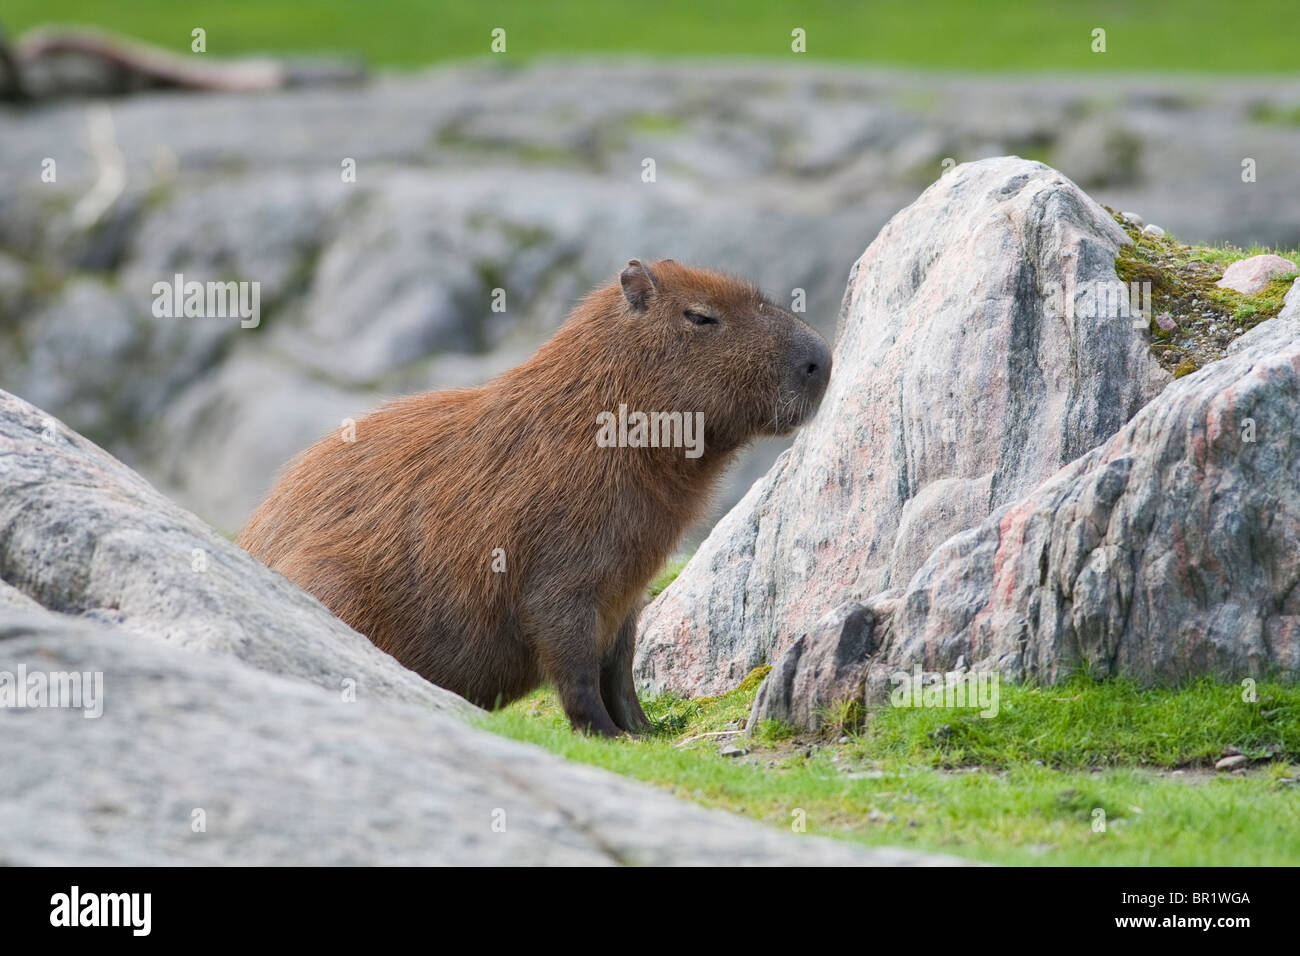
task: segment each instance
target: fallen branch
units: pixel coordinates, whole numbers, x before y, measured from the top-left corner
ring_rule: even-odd
[[[69,54],[80,55],[109,65],[147,86],[221,92],[259,92],[294,86],[358,82],[365,77],[365,68],[356,61],[288,61],[265,59],[226,61],[179,54],[158,47],[98,31],[82,29],[38,28],[23,35],[11,44],[0,32],[0,95],[16,100],[35,96],[28,78],[32,67],[42,61]]]

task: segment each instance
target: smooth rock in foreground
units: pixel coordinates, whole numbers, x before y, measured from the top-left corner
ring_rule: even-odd
[[[350,680],[358,695],[401,700],[468,716],[479,710],[458,696],[421,679],[339,620],[314,598],[163,497],[141,477],[45,412],[0,390],[0,579],[45,609],[113,625],[126,632],[198,650],[229,654],[270,672],[303,679],[337,692]]]
[[[0,709],[0,820],[0,865],[718,865],[894,865],[959,863],[952,858],[901,850],[860,848],[822,838],[793,836],[748,820],[693,806],[647,786],[478,730],[452,717],[410,704],[342,701],[341,695],[260,671],[233,659],[193,654],[115,632],[111,627],[40,612],[0,614],[0,670],[103,672],[104,708],[97,720],[70,709]]]

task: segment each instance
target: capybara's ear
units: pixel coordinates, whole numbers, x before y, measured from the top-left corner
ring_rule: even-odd
[[[631,258],[619,277],[625,297],[635,312],[643,312],[647,310],[649,302],[657,288],[657,279],[648,267],[639,260]]]

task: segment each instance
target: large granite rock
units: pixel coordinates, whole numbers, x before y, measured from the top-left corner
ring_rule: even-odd
[[[1171,683],[1206,674],[1237,682],[1245,677],[1300,678],[1300,454],[1295,439],[1300,418],[1300,333],[1282,316],[1258,327],[1255,345],[1172,385],[1108,443],[1073,463],[1021,500],[997,511],[978,527],[952,537],[932,554],[907,585],[836,609],[781,654],[757,695],[750,726],[771,719],[815,731],[828,707],[846,702],[882,703],[895,685],[894,675],[920,668],[927,674],[980,673],[1050,683],[1082,670],[1097,676],[1126,675],[1148,683]]]
[[[643,613],[636,672],[642,685],[695,695],[722,692],[762,662],[775,660],[831,608],[905,585],[937,545],[1021,496],[1063,466],[1110,437],[1168,381],[1149,356],[1145,323],[1106,302],[1117,286],[1113,260],[1127,238],[1109,215],[1061,174],[1039,163],[1004,157],[957,167],[891,220],[855,265],[844,300],[835,353],[835,372],[818,416],[777,464],[714,529],[676,581]]]
[[[1081,669],[1098,676],[1127,675],[1148,682],[1172,683],[1207,673],[1231,680],[1269,675],[1300,679],[1300,342],[1275,318],[1273,338],[1173,383],[1114,438],[1064,469],[1024,498],[998,510],[977,528],[952,538],[931,555],[905,588],[892,618],[873,637],[880,649],[869,662],[866,693],[878,697],[888,686],[888,673],[919,663],[926,672],[954,669],[960,657],[971,670],[995,671],[1009,679],[1051,682]]]

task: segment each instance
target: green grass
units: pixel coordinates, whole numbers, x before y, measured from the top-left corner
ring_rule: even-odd
[[[875,707],[843,743],[835,735],[812,738],[768,722],[752,738],[728,733],[744,723],[765,668],[728,695],[695,700],[657,695],[642,702],[657,728],[643,739],[601,740],[572,733],[551,691],[542,691],[482,719],[489,730],[668,789],[680,797],[788,828],[801,810],[807,832],[873,845],[891,845],[943,852],[1004,864],[1113,865],[1294,865],[1300,862],[1300,784],[1287,784],[1300,770],[1300,687],[1260,683],[1255,703],[1243,701],[1241,687],[1202,680],[1179,689],[1143,690],[1128,682],[1078,679],[1054,688],[1002,686],[998,717],[984,720],[967,711]],[[1229,745],[1253,758],[1247,775],[1214,774],[1211,767]],[[750,750],[739,759],[718,754],[726,742]],[[1093,830],[1098,810],[1104,812],[1105,832]]]
[[[626,3],[591,0],[482,0],[478,3],[390,0],[362,5],[340,0],[192,0],[138,0],[114,5],[95,0],[9,0],[0,18],[11,31],[50,21],[96,24],[187,52],[193,27],[206,29],[210,56],[273,52],[356,52],[375,64],[403,67],[488,55],[490,31],[497,26],[507,30],[507,59],[515,61],[553,54],[590,53],[819,59],[960,70],[1250,72],[1295,72],[1294,32],[1281,27],[1294,15],[1293,5],[1282,0],[1240,0],[1232,5],[1210,0],[1098,0],[1092,3],[941,0],[880,0],[870,3],[811,0],[795,5],[767,0],[658,0],[651,10]],[[808,54],[791,53],[791,30],[806,30]],[[1092,53],[1092,30],[1106,29],[1107,52]]]
[[[651,583],[648,588],[648,596],[652,598],[657,596],[673,582],[689,560],[689,556],[671,559]]]
[[[1205,261],[1219,264],[1225,267],[1238,260],[1258,255],[1273,254],[1300,263],[1300,249],[1293,248],[1266,246],[1254,244],[1246,248],[1226,244],[1217,246],[1201,246],[1195,247],[1198,257]]]

